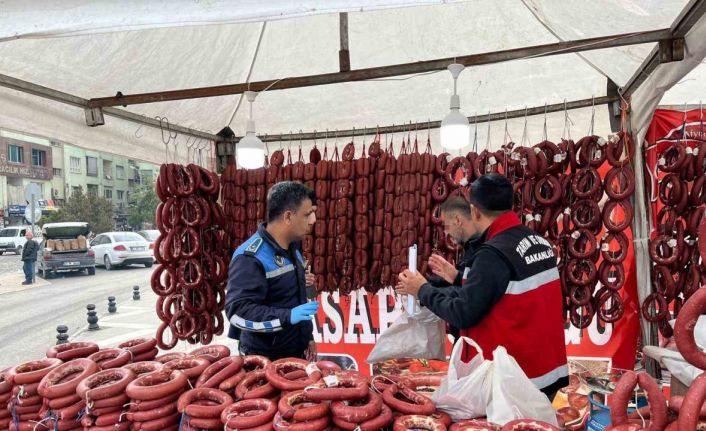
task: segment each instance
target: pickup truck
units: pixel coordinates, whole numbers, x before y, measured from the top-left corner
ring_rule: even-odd
[[[62,223],[47,223],[42,228],[42,236],[37,261],[37,270],[45,279],[60,272],[71,271],[85,271],[89,275],[95,275],[95,255],[85,238],[91,232],[87,222],[64,222]]]

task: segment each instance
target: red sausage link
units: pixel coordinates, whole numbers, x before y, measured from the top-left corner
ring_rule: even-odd
[[[83,399],[87,401],[97,400],[111,397],[122,393],[131,381],[135,380],[135,375],[131,370],[120,368],[105,370],[92,375],[80,382],[76,389],[77,394]]]
[[[410,414],[401,416],[394,420],[393,431],[421,430],[432,431],[446,431],[447,429],[445,425],[441,421],[428,416]]]
[[[7,371],[8,378],[15,386],[39,383],[48,373],[62,364],[62,360],[57,358],[49,358],[47,359],[27,362],[16,366]]]
[[[290,391],[303,389],[308,386],[321,379],[322,375],[321,371],[314,365],[305,360],[296,358],[284,358],[273,362],[265,368],[265,375],[268,381],[276,388],[281,390]],[[289,380],[284,375],[288,373],[297,370],[305,370],[309,378],[305,380],[297,380],[293,381]]]
[[[77,358],[84,358],[100,350],[99,347],[96,343],[88,342],[68,342],[70,343],[61,344],[48,349],[46,353],[47,358],[57,358],[65,362]]]
[[[188,384],[186,374],[181,371],[169,369],[165,367],[161,370],[138,377],[126,387],[126,392],[129,397],[134,400],[153,400],[163,398],[180,391],[184,389]]]
[[[98,371],[98,367],[96,363],[89,359],[79,358],[60,365],[49,372],[41,381],[38,387],[38,393],[45,398],[54,399],[71,395],[75,397],[75,389],[82,380]]]

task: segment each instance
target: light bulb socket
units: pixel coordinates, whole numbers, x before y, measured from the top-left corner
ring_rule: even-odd
[[[460,98],[457,94],[453,94],[450,99],[450,109],[456,109],[456,110],[460,109]]]
[[[246,129],[246,133],[252,133],[254,134],[256,129],[255,128],[255,124],[254,120],[250,119],[247,120]]]

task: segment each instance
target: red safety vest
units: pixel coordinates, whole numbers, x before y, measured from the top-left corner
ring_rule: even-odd
[[[527,376],[541,389],[568,375],[564,330],[561,287],[555,256],[549,243],[535,232],[523,226],[514,212],[508,212],[495,220],[488,229],[484,246],[491,246],[500,251],[513,267],[513,276],[501,298],[477,325],[461,330],[461,334],[475,340],[483,350],[487,360],[492,358],[492,352],[499,346],[504,346],[510,355],[514,357]],[[466,345],[464,349],[463,360],[468,361],[477,353]],[[473,273],[466,276],[473,277]]]

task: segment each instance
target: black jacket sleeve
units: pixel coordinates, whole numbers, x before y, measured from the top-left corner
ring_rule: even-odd
[[[500,299],[505,292],[512,275],[510,265],[500,253],[489,247],[485,247],[478,250],[470,270],[466,283],[462,287],[454,286],[441,289],[433,287],[427,283],[423,285],[419,292],[420,303],[452,326],[463,329],[471,327],[479,323],[482,319]]]
[[[428,280],[428,283],[434,287],[446,287],[451,286],[451,284],[441,277],[436,275],[431,275]]]

